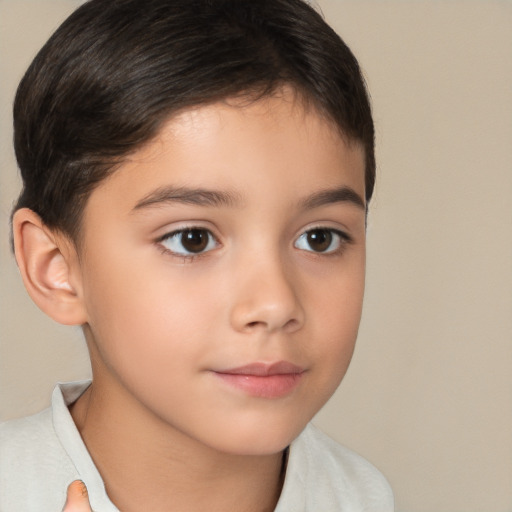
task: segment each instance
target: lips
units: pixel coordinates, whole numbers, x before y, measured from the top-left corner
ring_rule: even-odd
[[[239,367],[215,371],[214,374],[229,386],[251,396],[263,398],[278,398],[283,397],[291,393],[298,385],[305,371],[303,368],[286,361],[281,361],[274,363],[253,363]]]

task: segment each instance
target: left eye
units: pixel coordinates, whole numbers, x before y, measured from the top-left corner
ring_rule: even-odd
[[[319,253],[332,253],[339,249],[343,244],[349,240],[348,236],[341,232],[333,229],[323,228],[316,228],[307,231],[301,235],[294,244],[296,248],[307,251]]]
[[[203,253],[214,249],[218,244],[217,240],[209,230],[201,228],[189,228],[176,231],[167,235],[160,241],[161,245],[171,252],[176,254],[185,256]]]

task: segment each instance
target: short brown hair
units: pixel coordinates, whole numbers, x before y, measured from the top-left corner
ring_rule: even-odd
[[[14,106],[15,152],[23,180],[23,189],[14,210],[27,206],[35,211],[47,226],[58,229],[75,239],[79,231],[81,215],[88,197],[94,187],[113,171],[122,158],[151,140],[169,117],[181,109],[244,94],[257,98],[270,94],[279,86],[290,85],[307,101],[336,124],[346,137],[363,144],[366,161],[366,200],[371,199],[375,178],[374,129],[368,95],[358,63],[349,48],[310,5],[301,0],[91,0],[80,7],[61,25],[37,55],[19,85]]]

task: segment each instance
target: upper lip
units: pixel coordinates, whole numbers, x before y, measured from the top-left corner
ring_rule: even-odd
[[[296,374],[304,372],[304,368],[286,361],[278,361],[280,362],[271,363],[257,362],[234,368],[219,370],[216,373],[235,375],[271,376],[273,375]]]

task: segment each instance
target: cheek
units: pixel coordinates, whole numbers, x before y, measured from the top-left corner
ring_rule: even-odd
[[[117,373],[136,373],[154,375],[156,368],[163,367],[170,369],[184,363],[201,348],[198,344],[205,334],[200,330],[213,325],[212,320],[215,314],[215,305],[209,298],[212,293],[207,293],[210,283],[199,280],[191,284],[180,271],[171,273],[168,267],[148,262],[144,265],[134,265],[135,258],[129,262],[114,256],[109,259],[119,263],[115,266],[108,267],[91,262],[89,275],[86,279],[88,286],[86,293],[90,327],[99,348],[108,365],[114,367]]]
[[[321,364],[325,371],[321,372],[322,384],[328,393],[332,393],[339,384],[347,369],[353,353],[361,317],[364,291],[364,263],[357,265],[332,277],[321,293],[316,293],[311,304],[311,308],[315,313],[309,316],[314,323],[314,327],[316,343],[312,344],[311,349],[314,353],[314,358]]]

